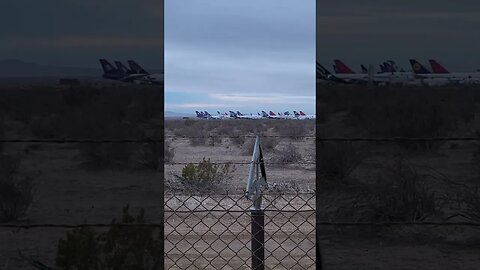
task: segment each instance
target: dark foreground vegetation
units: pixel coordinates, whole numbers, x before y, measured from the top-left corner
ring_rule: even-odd
[[[324,221],[351,222],[480,222],[480,169],[479,165],[480,141],[434,141],[425,140],[419,141],[371,142],[317,142],[317,176],[320,180],[317,185],[317,203],[320,218]],[[410,138],[466,137],[480,137],[480,86],[452,87],[385,87],[375,88],[340,86],[322,86],[317,89],[319,119],[317,129],[322,137],[348,137],[381,138],[403,137]],[[412,250],[421,250],[420,246],[427,244],[441,246],[443,250],[457,249],[467,252],[480,243],[478,227],[471,226],[372,226],[334,227],[321,227],[320,236],[334,242],[330,245],[324,244],[324,253],[334,253],[330,248],[341,250],[350,249],[345,244],[355,242],[357,247],[376,250],[375,241],[391,246],[407,246]],[[430,257],[420,257],[400,248],[386,257],[411,257],[413,261],[402,259],[402,265],[409,265],[414,269],[421,266],[414,260],[429,261],[439,261],[433,248]],[[468,260],[470,264],[466,269],[479,262]],[[432,267],[422,269],[436,269],[431,262]],[[449,262],[454,258],[447,256]],[[326,257],[327,262],[334,259]],[[358,258],[351,263],[357,263]]]
[[[36,142],[16,143],[0,143],[0,223],[17,224],[32,223],[43,224],[118,223],[145,223],[143,211],[136,215],[130,214],[128,207],[124,208],[122,219],[112,222],[123,206],[130,203],[156,214],[163,205],[157,201],[163,191],[163,143],[47,143]],[[139,86],[98,88],[85,86],[65,87],[33,87],[0,88],[0,138],[17,139],[103,140],[163,138],[163,113],[162,109],[163,91],[158,87]],[[43,264],[56,265],[56,269],[159,269],[162,240],[154,228],[113,226],[106,229],[81,228],[70,231],[63,229],[48,230],[43,228],[19,230],[12,234],[10,230],[0,229],[0,242],[13,245],[0,245],[0,269],[29,269]],[[152,215],[150,221],[159,222],[158,214]]]

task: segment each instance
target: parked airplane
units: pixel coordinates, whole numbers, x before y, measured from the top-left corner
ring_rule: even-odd
[[[117,70],[123,74],[128,75],[134,74],[134,72],[126,67],[123,63],[119,61],[116,61],[114,62],[117,68]]]
[[[120,61],[115,61],[116,67],[115,67],[109,62],[105,59],[98,59],[101,65],[104,72],[102,76],[103,78],[115,80],[125,82],[143,84],[159,84],[163,83],[163,75],[151,74],[144,73],[137,69],[129,69],[124,66]],[[132,62],[136,64],[133,60]]]
[[[135,82],[140,81],[140,83],[145,75],[143,74],[135,74],[131,72],[122,64],[118,61],[115,62],[118,68],[115,67],[109,62],[105,59],[99,59],[99,61],[104,71],[103,78],[121,81],[124,82]],[[118,63],[120,63],[120,67],[119,65]]]
[[[424,84],[431,85],[437,85],[452,84],[464,83],[468,80],[472,80],[472,74],[464,73],[433,73],[431,72],[419,62],[415,59],[411,59],[409,60],[416,77],[419,78]],[[435,69],[440,68],[435,65]],[[478,76],[480,77],[480,72]]]
[[[461,82],[469,83],[476,82],[476,83],[480,82],[480,72],[453,72],[455,73],[450,72],[443,66],[435,60],[433,59],[429,59],[429,62],[431,66],[432,70],[434,74],[444,74],[438,76],[443,76],[443,75],[447,78],[451,80],[455,80],[457,79]]]
[[[356,73],[344,63],[341,60],[335,59],[335,64],[340,72],[334,75],[338,78],[350,83],[366,85],[370,81],[374,84],[404,83],[413,81],[415,79],[412,73],[408,72],[401,72],[397,71],[394,61],[389,60],[380,65],[381,69],[382,69],[380,73],[375,73],[371,69],[371,74],[365,66],[361,65],[362,69],[362,73]]]
[[[148,72],[142,67],[134,61],[132,60],[128,60],[128,62],[130,69],[136,73],[145,75],[144,79],[148,81],[153,84],[159,84],[163,83],[164,79],[164,74],[162,73],[152,74]]]

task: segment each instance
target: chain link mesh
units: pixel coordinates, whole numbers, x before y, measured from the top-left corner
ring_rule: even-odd
[[[165,269],[251,269],[251,258],[252,254],[251,245],[252,238],[251,231],[251,215],[250,210],[252,203],[241,194],[224,194],[220,195],[210,194],[184,195],[176,194],[165,194]],[[263,202],[265,217],[265,269],[315,269],[315,193],[278,194],[268,193],[263,196]]]

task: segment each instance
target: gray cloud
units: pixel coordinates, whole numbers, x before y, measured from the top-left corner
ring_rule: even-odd
[[[312,0],[299,2],[291,0],[233,1],[210,0],[198,0],[194,1],[170,1],[165,4],[165,48],[166,92],[180,92],[203,93],[210,95],[212,103],[217,103],[236,100],[238,106],[252,105],[252,100],[257,99],[256,106],[270,98],[273,105],[286,110],[292,100],[302,109],[312,111],[314,106],[315,78],[314,60],[315,56],[315,5]],[[268,96],[273,94],[284,96],[283,104],[276,99]]]

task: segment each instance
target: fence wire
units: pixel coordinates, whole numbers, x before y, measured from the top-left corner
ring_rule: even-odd
[[[190,136],[183,136],[165,135],[164,138],[148,138],[134,139],[130,138],[118,139],[64,139],[60,138],[56,139],[0,139],[0,143],[38,143],[53,144],[76,143],[98,144],[111,143],[164,143],[166,138],[185,139],[226,138],[255,138],[257,135],[226,135]],[[480,137],[323,137],[295,135],[261,135],[262,138],[292,138],[314,139],[320,142],[413,142],[446,141],[480,141]]]
[[[251,203],[241,195],[190,195],[170,194],[165,196],[164,205],[164,223],[124,224],[120,223],[70,224],[0,224],[0,228],[13,229],[100,227],[148,227],[163,228],[165,235],[165,269],[197,269],[212,268],[247,269],[250,264],[251,249],[250,212]],[[265,208],[265,265],[267,269],[315,269],[315,228],[322,226],[463,226],[480,227],[480,223],[471,222],[344,222],[315,220],[315,194],[297,194],[291,195],[287,194],[277,195],[270,194],[264,196]],[[114,139],[0,139],[0,143],[35,143],[56,144],[79,143],[94,144],[117,143],[164,143],[167,138],[181,139],[200,138],[253,138],[257,135],[246,134],[230,136],[217,135],[201,136],[184,136],[166,135],[162,138]],[[390,137],[390,138],[292,136],[288,135],[263,135],[267,138],[294,138],[313,139],[317,142],[415,142],[446,141],[480,141],[480,137],[436,137],[424,138]],[[267,164],[315,164],[315,160],[301,162],[267,162]],[[248,165],[252,162],[220,162],[219,164],[229,164]],[[180,165],[190,164],[193,162],[173,162],[165,164]]]
[[[251,269],[251,214],[249,210],[253,204],[242,195],[185,195],[171,194],[165,196],[165,269]],[[298,193],[296,194],[266,194],[263,199],[265,210],[265,269],[315,269],[315,193]]]

